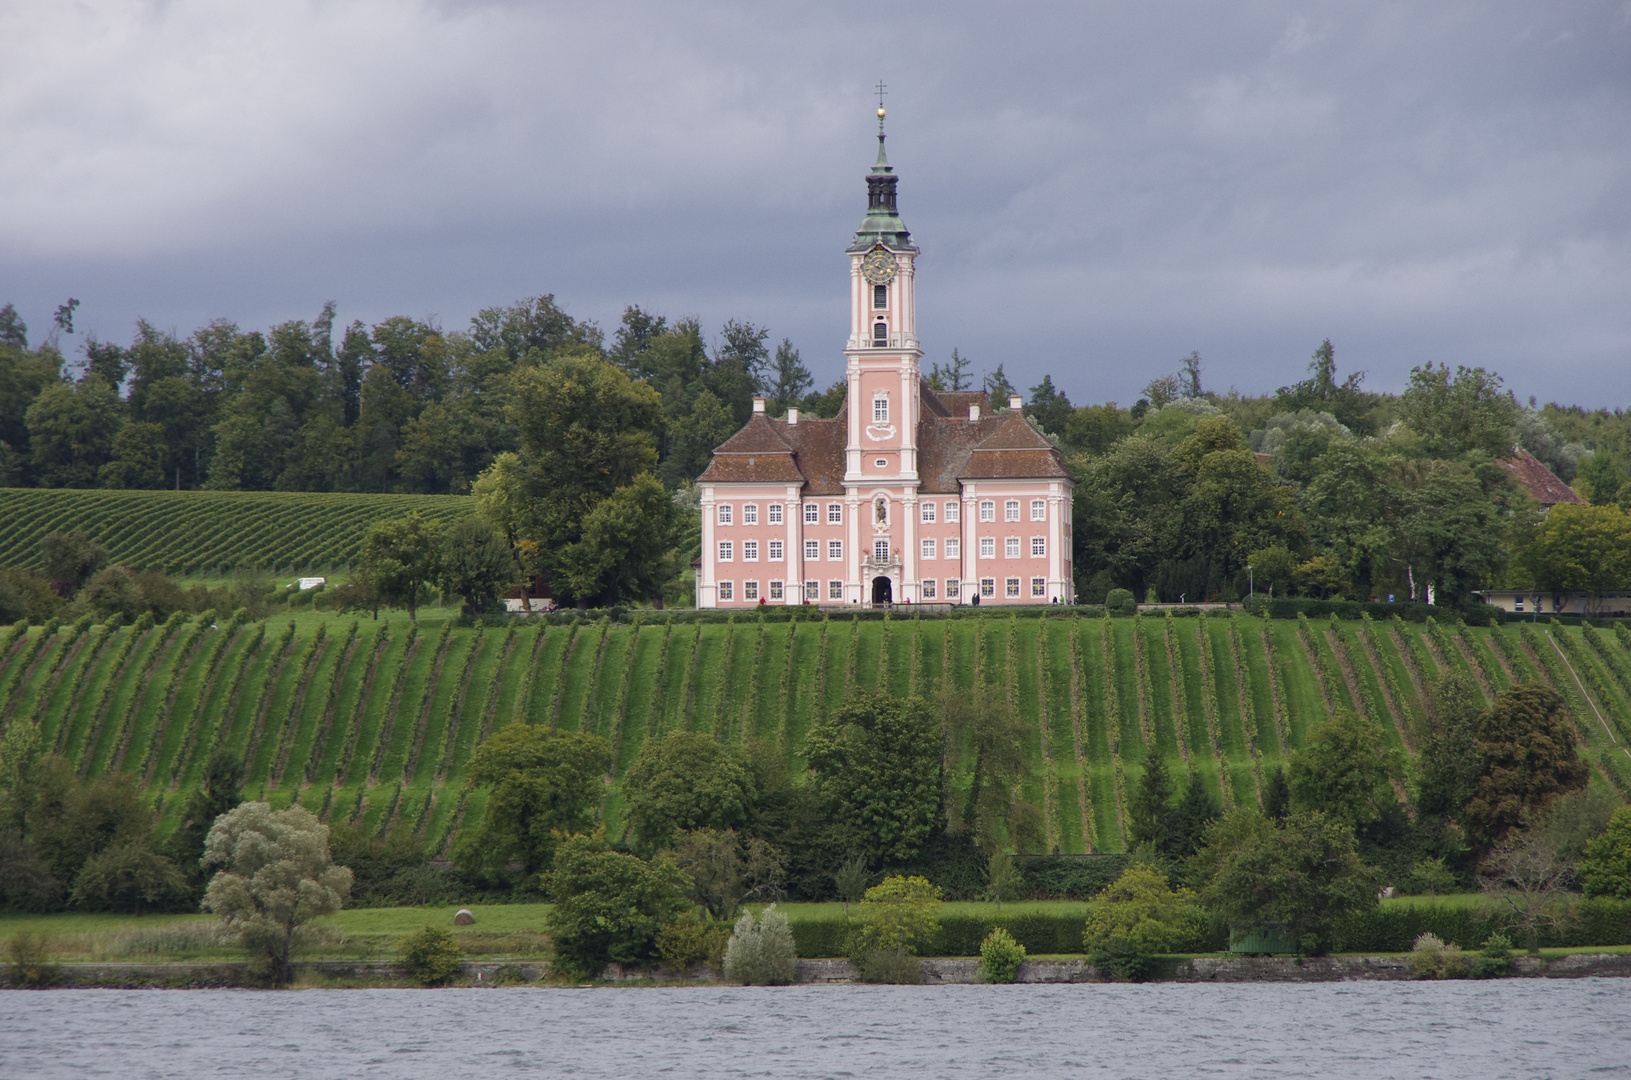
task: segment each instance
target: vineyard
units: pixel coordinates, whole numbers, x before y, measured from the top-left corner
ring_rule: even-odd
[[[206,576],[254,565],[270,569],[325,569],[353,562],[364,530],[375,521],[402,516],[412,511],[446,522],[467,514],[472,503],[461,496],[334,494],[278,492],[132,491],[44,489],[0,489],[0,566],[39,567],[41,541],[49,531],[84,529],[108,548],[113,561],[137,569]]]
[[[926,694],[991,685],[1009,694],[1029,727],[1025,750],[1038,780],[1025,794],[1045,815],[1047,849],[1069,853],[1124,850],[1126,810],[1150,744],[1182,775],[1195,768],[1225,806],[1258,803],[1267,772],[1303,743],[1311,727],[1341,706],[1379,726],[1389,744],[1411,753],[1428,681],[1448,667],[1467,672],[1486,697],[1518,681],[1543,680],[1563,693],[1595,784],[1631,797],[1631,630],[1535,625],[1477,628],[1431,622],[1267,620],[1249,616],[1019,619],[997,614],[961,620],[813,618],[794,622],[509,624],[474,628],[326,618],[308,611],[291,622],[176,617],[121,627],[91,623],[0,630],[0,721],[37,720],[43,741],[91,775],[119,769],[140,777],[169,828],[213,747],[225,745],[248,762],[248,794],[385,829],[408,826],[442,848],[462,821],[481,812],[482,792],[467,789],[463,770],[474,748],[495,730],[514,722],[597,732],[616,747],[602,814],[614,835],[622,829],[620,781],[644,739],[683,727],[732,741],[755,737],[778,743],[798,770],[806,730],[858,688]]]

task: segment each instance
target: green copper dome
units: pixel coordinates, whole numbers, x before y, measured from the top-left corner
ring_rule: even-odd
[[[877,160],[867,177],[868,203],[867,213],[848,251],[852,253],[866,251],[879,244],[896,251],[918,251],[898,214],[896,188],[898,180],[887,160],[885,149],[885,138],[880,117]]]

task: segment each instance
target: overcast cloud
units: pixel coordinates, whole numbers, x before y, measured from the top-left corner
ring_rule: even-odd
[[[38,338],[68,295],[80,298],[79,329],[123,342],[139,316],[183,334],[217,316],[259,329],[338,301],[341,320],[430,315],[456,330],[479,308],[545,292],[611,331],[628,302],[671,315],[749,319],[795,341],[822,386],[841,373],[847,275],[843,251],[866,206],[862,178],[874,154],[871,85],[883,78],[902,213],[919,244],[919,331],[931,360],[958,349],[1027,387],[1049,371],[1077,402],[1131,401],[1143,384],[1198,349],[1211,386],[1261,393],[1300,377],[1315,345],[1331,336],[1341,369],[1366,368],[1371,388],[1399,389],[1411,365],[1434,361],[1492,366],[1519,395],[1612,408],[1631,398],[1631,11],[1625,2],[862,4],[583,4],[154,0],[11,0],[0,15],[0,301],[14,301]]]

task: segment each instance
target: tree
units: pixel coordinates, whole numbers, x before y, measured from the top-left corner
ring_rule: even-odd
[[[535,875],[550,865],[560,834],[586,833],[591,827],[604,789],[604,776],[611,763],[611,745],[600,736],[578,732],[554,732],[525,725],[512,725],[491,736],[471,757],[467,773],[470,783],[492,787],[480,823],[461,838],[455,854],[461,864],[474,871],[498,877],[512,861],[520,861],[524,874]]]
[[[773,903],[756,919],[751,912],[743,912],[735,926],[726,948],[723,965],[726,978],[745,985],[784,985],[792,983],[796,976],[796,946],[787,916],[776,910]]]
[[[759,837],[742,837],[734,830],[717,830],[702,828],[678,835],[672,854],[673,861],[691,879],[693,899],[718,921],[733,917],[745,897],[754,896],[775,898],[781,894],[784,856]]]
[[[123,773],[108,774],[93,780],[81,780],[66,760],[54,756],[40,762],[34,772],[32,802],[26,824],[27,837],[41,861],[57,882],[67,888],[71,900],[82,907],[139,909],[145,906],[166,906],[179,899],[185,884],[168,860],[158,855],[152,808],[144,802],[133,776]]]
[[[41,554],[46,577],[70,596],[78,592],[93,575],[107,565],[109,560],[108,550],[84,529],[77,529],[72,532],[51,531],[46,534],[41,545]]]
[[[480,516],[469,516],[458,521],[441,536],[441,550],[437,559],[440,588],[460,597],[466,614],[474,615],[494,609],[504,588],[517,578],[516,566],[509,547],[496,529]]]
[[[688,909],[689,880],[667,858],[651,862],[611,850],[601,834],[564,837],[554,854],[553,867],[544,880],[554,905],[546,919],[553,947],[555,968],[572,978],[596,978],[608,964],[649,965],[656,959],[656,938],[661,928]]]
[[[108,566],[96,573],[79,592],[80,599],[102,620],[116,613],[127,622],[134,621],[148,607],[142,591],[134,576],[124,566]]]
[[[1096,895],[1083,932],[1083,944],[1094,966],[1111,969],[1124,980],[1138,980],[1146,972],[1148,956],[1171,950],[1191,933],[1193,894],[1186,889],[1172,891],[1164,874],[1146,864],[1135,863]]]
[[[1172,805],[1173,791],[1170,773],[1164,758],[1155,746],[1151,745],[1146,755],[1143,771],[1127,810],[1130,842],[1133,847],[1148,846],[1158,851],[1166,851],[1171,836],[1173,812]]]
[[[1448,366],[1429,363],[1411,370],[1408,387],[1399,399],[1399,419],[1421,438],[1423,447],[1432,457],[1455,458],[1474,450],[1496,459],[1510,456],[1515,442],[1514,426],[1519,408],[1509,392],[1503,392],[1501,377],[1480,367],[1469,368],[1458,364],[1453,376]]]
[[[1277,390],[1275,402],[1276,411],[1289,412],[1306,409],[1331,413],[1345,426],[1361,434],[1371,434],[1374,429],[1365,416],[1376,397],[1360,390],[1365,371],[1353,371],[1341,383],[1337,382],[1334,349],[1330,340],[1325,339],[1315,353],[1308,367],[1311,376],[1306,380]]]
[[[1004,365],[999,364],[995,370],[984,377],[984,389],[992,403],[994,409],[1006,410],[1011,396],[1015,394],[1016,390],[1005,374]]]
[[[932,388],[938,391],[955,392],[963,392],[968,390],[971,380],[969,370],[971,365],[969,360],[961,356],[955,347],[948,363],[943,366],[937,362],[932,364],[928,380]]]
[[[337,911],[350,891],[353,876],[348,868],[332,864],[328,843],[329,830],[309,811],[297,806],[274,812],[267,802],[245,802],[217,819],[206,838],[204,862],[207,867],[222,867],[210,880],[202,906],[223,917],[229,929],[236,932],[242,945],[255,955],[255,966],[274,985],[286,984],[292,976],[291,956],[298,929],[313,919]]]
[[[1590,768],[1578,758],[1571,724],[1564,713],[1564,702],[1555,690],[1532,682],[1503,690],[1479,719],[1475,747],[1483,762],[1463,814],[1474,846],[1488,850],[1527,818],[1542,814],[1554,797],[1586,786]]]
[[[1169,843],[1166,850],[1168,854],[1179,857],[1186,857],[1195,853],[1201,846],[1206,828],[1219,817],[1221,811],[1217,801],[1207,788],[1199,771],[1192,768],[1189,773],[1184,794],[1173,811]]]
[[[785,337],[778,347],[770,366],[770,376],[766,388],[768,398],[767,407],[773,415],[783,415],[788,407],[800,401],[813,385],[812,375],[801,361],[799,352]]]
[[[108,846],[87,859],[78,874],[70,900],[75,905],[140,914],[145,909],[164,909],[173,905],[189,892],[188,879],[172,860],[155,850],[151,837],[138,837]]]
[[[122,403],[113,387],[101,377],[90,377],[77,384],[58,382],[45,387],[24,414],[30,441],[33,473],[39,486],[86,488],[97,486],[98,471],[112,456],[113,442],[122,421]]]
[[[1462,808],[1471,797],[1484,764],[1476,744],[1480,712],[1477,688],[1467,673],[1451,669],[1432,682],[1430,689],[1426,720],[1418,737],[1420,751],[1416,766],[1418,781],[1417,809],[1420,814],[1459,820]]]
[[[1583,505],[1561,504],[1552,509],[1530,535],[1518,556],[1518,562],[1532,576],[1536,586],[1557,598],[1568,592],[1586,593],[1591,610],[1595,610],[1603,594],[1621,591],[1631,580],[1631,517],[1617,505]]]
[[[895,875],[867,890],[858,912],[860,927],[858,950],[863,954],[877,952],[898,952],[913,953],[930,945],[939,928],[939,910],[941,903],[941,889],[920,876]]]
[[[430,586],[439,577],[441,548],[438,526],[413,512],[402,518],[377,522],[369,528],[362,541],[358,575],[372,593],[391,605],[407,608],[411,620],[416,620],[416,609],[428,595]]]
[[[996,903],[999,913],[1004,902],[1018,897],[1023,886],[1023,879],[1011,856],[1005,853],[998,853],[990,856],[987,865],[987,895]]]
[[[1350,709],[1339,708],[1330,720],[1317,726],[1307,737],[1304,747],[1292,756],[1288,773],[1293,805],[1301,811],[1320,811],[1332,819],[1355,829],[1381,818],[1384,807],[1395,800],[1388,781],[1394,764],[1384,751],[1380,731]]]
[[[1344,917],[1369,910],[1377,904],[1378,873],[1361,861],[1355,850],[1352,828],[1318,811],[1294,811],[1280,824],[1244,808],[1235,808],[1210,827],[1206,835],[1206,845],[1190,862],[1189,880],[1197,883],[1201,903],[1236,929],[1254,928],[1267,921],[1284,923],[1289,937],[1301,952],[1319,954],[1334,947],[1336,927]]]
[[[581,540],[562,553],[563,579],[582,607],[590,597],[613,601],[647,599],[661,606],[663,585],[673,569],[665,557],[674,545],[677,513],[673,498],[652,474],[643,474],[598,503],[583,520]]]
[[[1621,900],[1631,900],[1631,807],[1620,807],[1613,815],[1605,832],[1587,843],[1584,858],[1579,865],[1579,875],[1586,897],[1609,897]]]
[[[1275,821],[1283,821],[1291,811],[1291,793],[1284,768],[1276,765],[1268,776],[1262,798],[1263,813],[1268,818]]]
[[[1006,695],[989,685],[970,694],[947,691],[943,694],[942,711],[947,729],[968,732],[968,737],[949,748],[953,773],[969,773],[969,787],[961,807],[948,807],[948,814],[973,833],[976,844],[988,856],[1000,850],[1033,851],[1043,844],[1045,833],[1039,813],[1021,795],[1021,787],[1034,776],[1022,750],[1026,727]]]
[[[828,805],[830,817],[849,850],[867,854],[870,860],[904,861],[914,855],[935,824],[941,800],[941,729],[927,703],[919,698],[897,699],[883,692],[862,692],[845,703],[834,716],[812,726],[806,738],[806,754],[818,793]]]
[[[1045,432],[1062,438],[1075,411],[1066,394],[1054,388],[1050,375],[1044,375],[1042,382],[1030,389],[1028,402],[1024,409],[1025,414],[1035,420]]]
[[[624,781],[625,813],[641,850],[648,852],[670,845],[678,833],[699,829],[730,830],[745,825],[756,796],[754,780],[740,745],[724,744],[697,732],[677,731],[663,737],[644,741]]]
[[[112,459],[100,467],[97,476],[102,487],[120,489],[157,489],[165,486],[165,466],[170,454],[163,427],[155,422],[127,421],[113,438]]]
[[[1490,849],[1480,867],[1479,880],[1481,890],[1494,898],[1510,911],[1524,934],[1530,956],[1539,955],[1539,933],[1544,926],[1564,926],[1572,917],[1571,905],[1567,903],[1576,875],[1576,860],[1558,841],[1558,836],[1525,814],[1523,823],[1531,827],[1512,829]]]
[[[226,746],[220,746],[210,754],[198,787],[189,795],[184,805],[179,823],[169,839],[168,850],[185,872],[193,876],[201,875],[207,835],[219,816],[235,808],[243,801],[241,791],[245,775],[244,762]]]
[[[425,925],[422,929],[405,936],[399,941],[398,952],[410,975],[422,986],[431,987],[447,985],[462,972],[461,955],[451,933],[443,927]]]

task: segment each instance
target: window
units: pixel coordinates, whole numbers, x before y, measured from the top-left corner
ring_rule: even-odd
[[[819,581],[815,580],[806,580],[804,583],[804,599],[808,602],[818,602],[820,598]]]
[[[1005,521],[1015,522],[1020,520],[1020,501],[1016,499],[1005,500]]]
[[[744,581],[743,598],[746,601],[754,601],[758,599],[758,581]]]
[[[744,561],[758,561],[758,541],[745,541],[742,546],[742,552]]]
[[[1031,596],[1034,598],[1046,598],[1046,579],[1041,577],[1033,577],[1030,582],[1031,586]]]
[[[889,562],[889,541],[885,539],[874,540],[874,548],[873,559],[875,563],[883,564]]]
[[[745,504],[743,507],[743,513],[742,517],[744,525],[758,525],[758,509],[756,504]]]
[[[887,423],[889,419],[889,404],[887,396],[881,394],[874,397],[873,402],[873,422],[879,424]]]
[[[1046,556],[1046,541],[1045,537],[1036,536],[1031,538],[1031,557],[1037,558]]]
[[[768,542],[768,557],[769,561],[783,561],[783,542],[779,540],[773,540]]]
[[[814,524],[819,522],[819,505],[814,502],[803,504],[803,519],[805,524]]]
[[[718,596],[721,601],[730,601],[734,599],[733,594],[733,583],[730,581],[722,581],[718,583]]]
[[[947,501],[945,508],[945,521],[949,523],[956,523],[960,521],[960,504],[955,501]]]
[[[887,325],[882,322],[874,324],[873,331],[873,343],[874,347],[884,347],[887,343]]]
[[[886,285],[874,285],[873,290],[873,307],[876,309],[886,309],[888,304],[888,291]]]
[[[779,525],[783,524],[783,506],[779,503],[772,503],[767,506],[768,523],[772,525]]]
[[[733,555],[733,543],[729,541],[722,541],[718,543],[718,561],[723,562],[727,562],[732,561]]]
[[[1005,596],[1011,598],[1018,598],[1020,595],[1020,579],[1016,577],[1005,578]]]
[[[1030,506],[1030,519],[1033,521],[1047,521],[1047,505],[1045,499],[1032,499]]]
[[[988,537],[982,537],[979,541],[979,557],[982,559],[991,559],[995,557],[995,542],[994,538]]]
[[[944,550],[946,559],[960,559],[960,540],[957,538],[947,538],[945,541],[945,546]]]
[[[984,522],[990,522],[995,521],[995,501],[983,500],[979,504],[979,521]]]
[[[840,540],[829,540],[827,556],[830,561],[841,561],[843,557],[843,542]]]
[[[828,580],[828,599],[841,601],[843,598],[843,582],[840,580]]]
[[[840,503],[829,503],[827,506],[827,522],[831,524],[842,524],[843,520],[843,505]]]
[[[925,523],[934,523],[936,520],[936,504],[929,502],[921,503],[920,512],[921,521]]]
[[[921,558],[927,560],[932,560],[936,558],[937,544],[936,540],[932,538],[925,538],[921,540]]]
[[[720,504],[717,508],[717,524],[728,526],[733,524],[733,513],[731,504]]]
[[[880,469],[887,468],[888,464],[888,460],[884,458],[876,458],[874,461],[875,467]]]
[[[1007,537],[1005,540],[1005,557],[1010,559],[1020,557],[1020,540],[1016,537]]]
[[[949,600],[960,598],[960,583],[959,579],[954,578],[945,580],[945,597]]]
[[[983,598],[994,598],[995,594],[995,579],[987,577],[980,579],[979,586],[979,595]]]
[[[776,601],[780,601],[784,599],[784,582],[780,580],[771,580],[769,583],[769,599]]]
[[[923,600],[935,600],[937,596],[936,582],[934,579],[924,579],[921,586]]]
[[[820,542],[817,540],[806,540],[804,543],[804,559],[810,561],[818,560],[820,556]]]

